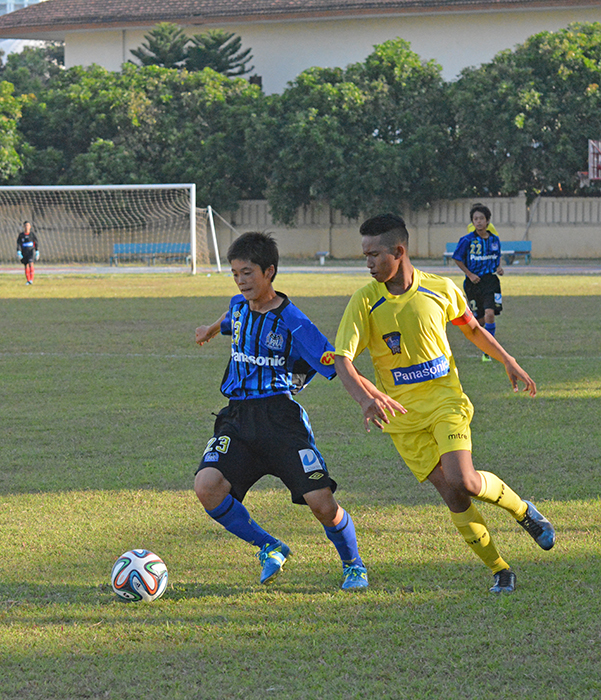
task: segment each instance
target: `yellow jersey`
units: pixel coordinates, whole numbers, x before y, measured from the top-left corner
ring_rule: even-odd
[[[375,371],[376,386],[408,409],[408,414],[391,419],[391,424],[385,427],[386,432],[420,428],[430,424],[433,414],[446,411],[456,412],[467,405],[471,411],[469,400],[463,392],[446,332],[446,324],[450,322],[459,325],[466,324],[472,316],[461,290],[449,279],[415,269],[411,287],[402,295],[392,295],[385,285],[374,280],[356,292],[349,301],[338,329],[334,354],[346,357],[352,361],[367,348],[371,356]]]

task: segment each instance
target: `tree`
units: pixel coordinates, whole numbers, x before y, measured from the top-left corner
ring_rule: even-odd
[[[17,127],[23,105],[27,102],[28,98],[15,97],[13,85],[3,80],[0,84],[0,122],[2,126],[0,130],[0,179],[5,182],[19,171],[22,165],[17,149],[19,138]]]
[[[145,66],[154,65],[169,68],[180,68],[186,60],[186,45],[190,40],[177,25],[167,22],[157,23],[155,28],[145,35],[146,42],[139,48],[130,51]]]
[[[578,193],[577,171],[586,169],[588,138],[601,138],[601,23],[582,23],[554,32],[542,32],[533,36],[514,50],[501,52],[489,63],[477,68],[464,70],[451,91],[457,127],[457,143],[462,150],[461,156],[465,164],[463,190],[467,194],[481,195],[512,194],[525,189],[531,197],[543,192],[558,194]]]
[[[407,42],[397,38],[378,46],[365,62],[342,69],[311,69],[302,73],[279,98],[272,98],[268,122],[255,135],[253,140],[258,159],[263,144],[263,167],[269,174],[268,196],[274,218],[288,224],[292,223],[298,207],[324,200],[350,218],[383,210],[399,212],[403,207],[420,205],[446,195],[451,142],[451,117],[439,68],[434,62],[423,63]]]
[[[47,42],[42,47],[25,46],[21,52],[9,54],[4,65],[0,66],[0,80],[10,81],[14,86],[16,94],[35,94],[48,84],[52,77],[64,69],[64,44],[60,42]]]
[[[93,184],[197,182],[197,203],[211,205],[218,209],[235,209],[239,199],[264,196],[265,176],[249,158],[246,142],[255,121],[261,121],[265,98],[259,89],[242,79],[229,79],[210,69],[194,73],[154,66],[140,67],[128,63],[120,74],[96,66],[70,68],[55,78],[34,103],[24,111],[21,123],[23,136],[27,143],[23,148],[25,168],[21,178],[23,184]]]
[[[185,64],[189,71],[203,70],[208,67],[228,77],[242,76],[253,70],[255,66],[247,67],[248,63],[252,60],[251,49],[241,52],[241,38],[233,33],[218,29],[211,30],[204,34],[194,35],[188,48]]]

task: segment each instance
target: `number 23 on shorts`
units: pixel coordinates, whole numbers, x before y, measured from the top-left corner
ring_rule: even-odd
[[[221,436],[217,438],[213,437],[209,440],[205,449],[202,456],[214,450],[219,452],[223,454],[227,453],[231,441],[230,437],[226,436]]]

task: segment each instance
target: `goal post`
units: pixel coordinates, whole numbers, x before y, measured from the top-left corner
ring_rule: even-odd
[[[43,262],[111,265],[170,264],[188,265],[193,275],[198,265],[210,266],[208,209],[196,207],[196,187],[194,183],[185,184],[77,186],[0,186],[0,261],[8,262],[16,260],[16,240],[24,221],[29,221],[39,242]],[[214,256],[219,268],[219,253],[213,236]]]

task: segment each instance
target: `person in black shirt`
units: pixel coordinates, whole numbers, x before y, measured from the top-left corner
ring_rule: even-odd
[[[30,222],[24,221],[24,230],[18,234],[17,243],[17,256],[24,266],[27,285],[32,285],[34,277],[34,260],[38,260],[40,255],[38,243],[36,235],[32,232]]]

